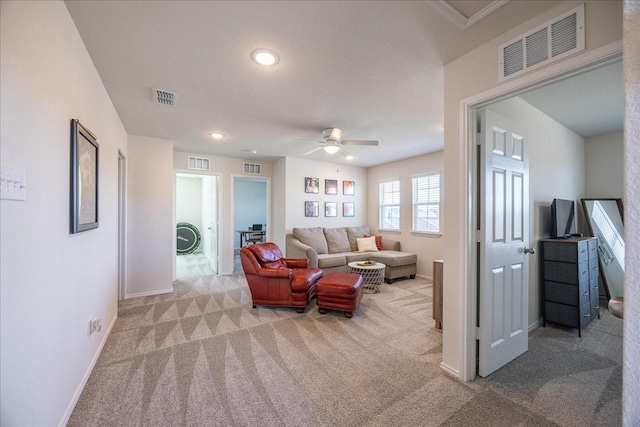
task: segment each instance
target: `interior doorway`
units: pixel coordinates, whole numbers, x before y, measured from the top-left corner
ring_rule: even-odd
[[[269,231],[267,226],[269,222],[268,214],[269,210],[269,178],[259,177],[233,176],[233,192],[232,197],[233,203],[232,226],[234,231],[233,236],[233,247],[234,273],[238,273],[242,271],[238,254],[240,247],[254,243],[247,240],[247,236],[251,236],[246,232],[253,231],[261,231],[261,235],[258,235],[254,242],[267,241]]]
[[[214,175],[204,175],[184,173],[176,173],[175,180],[175,213],[177,246],[176,255],[176,278],[181,279],[206,275],[217,275],[219,270],[219,190],[218,177]]]

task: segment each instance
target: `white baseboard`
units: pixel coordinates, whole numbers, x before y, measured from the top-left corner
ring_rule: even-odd
[[[103,348],[118,317],[117,312],[105,333],[96,352],[82,378],[59,424],[59,427],[62,427],[66,426],[73,411],[83,391],[99,357]]]
[[[459,373],[459,371],[446,364],[442,361],[439,366],[445,373],[459,380],[461,380]]]
[[[417,277],[427,280],[431,281],[434,279],[430,276],[429,276],[421,274],[416,274],[416,278]]]
[[[152,296],[169,293],[173,292],[173,288],[169,288],[171,289],[150,291],[132,294],[127,294],[124,299],[128,299],[137,297]]]
[[[538,327],[542,324],[542,320],[541,318],[539,319],[528,327],[528,331],[530,332]]]

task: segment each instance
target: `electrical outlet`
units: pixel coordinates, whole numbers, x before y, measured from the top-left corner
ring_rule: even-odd
[[[102,319],[100,318],[96,318],[89,321],[89,333],[90,335],[96,332],[100,332],[102,327]]]

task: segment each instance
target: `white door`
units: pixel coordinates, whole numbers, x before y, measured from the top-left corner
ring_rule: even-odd
[[[479,322],[479,376],[487,376],[528,350],[528,274],[529,230],[528,143],[523,126],[489,110],[480,110],[481,144],[479,159],[480,163],[480,231]]]
[[[218,274],[218,234],[217,230],[218,226],[218,210],[217,177],[213,176],[203,176],[203,222],[207,229],[203,232],[204,248],[204,253],[208,260],[214,274]]]

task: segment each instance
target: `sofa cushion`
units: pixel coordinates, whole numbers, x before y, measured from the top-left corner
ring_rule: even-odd
[[[417,255],[415,254],[403,252],[382,250],[378,252],[372,253],[369,258],[370,260],[382,263],[390,267],[403,266],[417,263]]]
[[[357,243],[358,251],[361,252],[376,252],[379,250],[376,246],[375,237],[371,236],[371,237],[356,238]]]
[[[328,254],[328,249],[327,242],[325,237],[324,232],[322,227],[310,227],[308,228],[293,228],[293,232],[294,236],[304,244],[311,247],[319,254]]]
[[[356,238],[361,238],[365,236],[365,234],[370,234],[369,227],[365,226],[359,227],[345,227],[347,234],[352,253],[358,251],[357,245]]]
[[[318,255],[318,268],[327,268],[346,265],[346,257],[344,253],[340,254],[326,254]]]
[[[345,254],[346,256],[346,262],[348,263],[356,261],[364,261],[368,260],[371,254],[370,252],[350,252]]]
[[[328,253],[330,254],[347,252],[351,251],[350,245],[345,228],[341,227],[339,228],[324,228],[324,234],[328,247]]]

